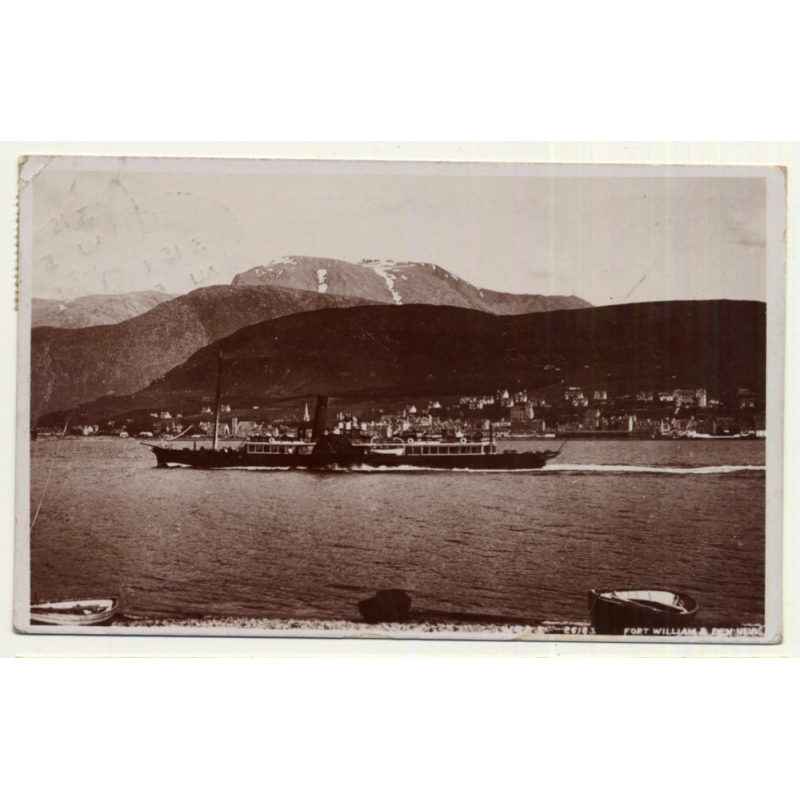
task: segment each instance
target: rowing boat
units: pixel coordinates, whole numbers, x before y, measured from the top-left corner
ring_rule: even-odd
[[[685,593],[667,590],[641,589],[624,589],[620,590],[593,590],[589,592],[589,600],[592,624],[598,634],[622,635],[627,632],[638,631],[643,633],[657,629],[689,627],[693,622],[699,607],[697,601]]]
[[[118,607],[118,601],[114,599],[89,599],[83,600],[50,601],[32,605],[30,613],[31,622],[52,625],[92,625],[106,622],[114,616]]]

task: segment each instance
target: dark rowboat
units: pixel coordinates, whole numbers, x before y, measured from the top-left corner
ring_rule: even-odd
[[[116,613],[118,606],[118,600],[113,599],[99,599],[54,601],[38,603],[31,606],[30,614],[31,622],[50,625],[79,625],[83,626],[103,623],[111,619]]]
[[[405,620],[409,613],[412,602],[411,597],[405,592],[401,590],[380,590],[373,597],[359,601],[358,606],[361,615],[369,622],[375,623],[386,622],[399,622]]]
[[[638,589],[624,589],[620,590],[593,590],[589,592],[589,600],[592,624],[598,634],[622,635],[634,628],[644,633],[648,631],[642,630],[685,628],[692,624],[699,608],[698,603],[687,594],[668,590]]]

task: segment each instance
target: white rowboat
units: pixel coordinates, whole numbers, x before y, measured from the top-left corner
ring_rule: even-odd
[[[87,600],[73,600],[44,602],[32,605],[30,613],[31,622],[53,625],[91,625],[109,621],[115,614],[118,607],[118,601],[114,599],[89,599]]]

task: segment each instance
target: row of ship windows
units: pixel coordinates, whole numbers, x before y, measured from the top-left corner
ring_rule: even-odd
[[[455,445],[453,446],[436,446],[432,447],[424,446],[407,446],[405,449],[405,455],[434,455],[475,454],[482,454],[489,453],[489,445],[463,445]]]
[[[295,446],[286,447],[267,444],[249,444],[247,450],[248,453],[257,453],[261,454],[265,453],[280,454],[292,454],[299,448]]]
[[[486,454],[490,452],[490,445],[455,445],[451,446],[405,446],[404,455],[444,455],[467,454]],[[295,452],[296,447],[286,447],[267,444],[249,444],[247,453],[266,454],[290,454]]]

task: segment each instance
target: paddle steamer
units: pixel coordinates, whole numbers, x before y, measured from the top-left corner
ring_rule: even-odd
[[[193,443],[192,447],[176,446],[176,442],[142,443],[151,448],[160,467],[189,467],[203,469],[396,469],[403,468],[496,471],[542,469],[559,451],[518,452],[507,450],[499,453],[493,436],[454,437],[437,440],[396,439],[384,440],[326,432],[325,425],[327,397],[319,396],[312,430],[308,439],[278,438],[252,435],[238,447],[219,447],[216,434],[212,447],[208,448]],[[220,428],[217,420],[214,433]]]

